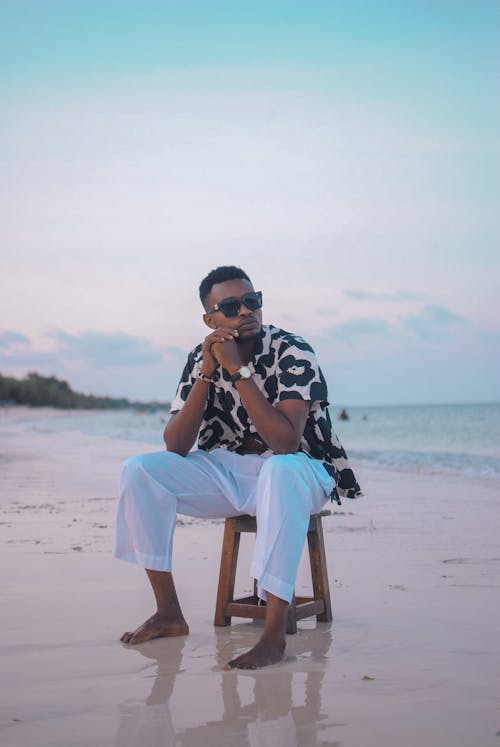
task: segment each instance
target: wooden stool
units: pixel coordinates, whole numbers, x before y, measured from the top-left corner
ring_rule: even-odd
[[[257,584],[254,579],[254,595],[233,599],[240,538],[241,532],[255,533],[257,528],[255,516],[242,515],[226,519],[221,557],[220,571],[214,625],[219,626],[231,625],[231,617],[239,617],[255,619],[264,619],[266,615],[266,605],[257,596]],[[332,514],[328,509],[317,514],[311,515],[307,536],[314,597],[294,597],[289,607],[286,633],[297,633],[297,620],[316,615],[317,620],[323,622],[332,622],[331,605],[322,524],[322,517]]]

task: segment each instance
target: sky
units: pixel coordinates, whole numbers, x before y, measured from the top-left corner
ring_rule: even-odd
[[[206,336],[197,290],[201,278],[219,264],[241,265],[264,296],[264,321],[303,335],[313,345],[328,383],[332,404],[361,405],[500,401],[499,100],[500,2],[402,0],[203,2],[100,0],[1,0],[0,5],[0,374],[22,376],[33,370],[63,378],[79,391],[142,399],[172,400],[187,352]]]

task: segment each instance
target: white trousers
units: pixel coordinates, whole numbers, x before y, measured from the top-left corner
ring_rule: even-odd
[[[257,531],[251,568],[251,575],[257,579],[259,597],[266,599],[266,591],[289,602],[293,596],[296,576],[311,514],[319,512],[327,501],[335,482],[320,462],[301,453],[264,457],[257,455],[242,455],[219,448],[209,452],[200,450],[191,452],[185,457],[166,451],[140,455],[129,459],[124,463],[120,480],[120,495],[116,520],[114,556],[152,570],[171,571],[173,537],[177,513],[200,518],[224,518],[246,513],[257,517]]]

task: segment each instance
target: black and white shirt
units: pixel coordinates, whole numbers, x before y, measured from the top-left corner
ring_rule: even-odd
[[[312,348],[303,338],[270,325],[263,325],[257,342],[253,359],[248,365],[256,385],[272,406],[287,399],[297,399],[311,401],[311,407],[298,450],[321,462],[337,483],[331,498],[340,503],[339,494],[349,498],[356,498],[361,492],[344,450],[332,428],[328,407],[326,383]],[[213,374],[213,383],[209,385],[207,401],[198,438],[198,448],[208,451],[219,447],[234,451],[242,445],[245,437],[250,436],[264,445],[263,457],[273,453],[262,440],[254,427],[226,370],[219,366]],[[189,355],[171,409],[172,415],[181,409],[201,369],[202,357],[202,347],[200,343]]]

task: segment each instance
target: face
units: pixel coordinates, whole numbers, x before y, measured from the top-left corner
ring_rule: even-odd
[[[236,341],[243,342],[253,339],[259,334],[262,323],[262,309],[250,310],[242,303],[236,317],[227,317],[219,310],[204,314],[204,322],[213,329],[220,327],[227,327],[238,330],[239,336]],[[228,298],[239,298],[254,289],[251,283],[244,279],[234,279],[214,285],[205,302],[208,309]]]

